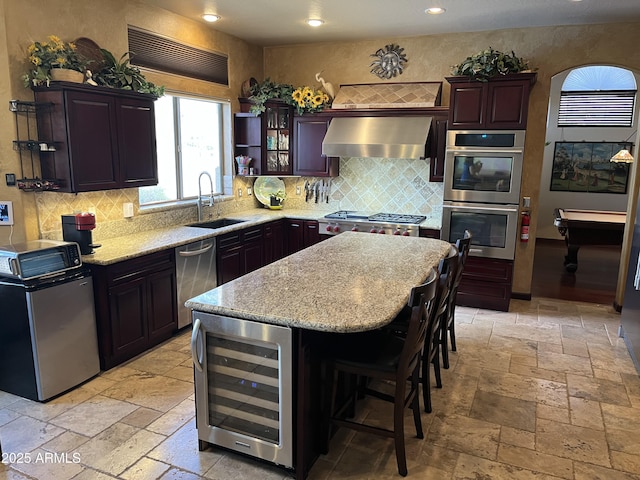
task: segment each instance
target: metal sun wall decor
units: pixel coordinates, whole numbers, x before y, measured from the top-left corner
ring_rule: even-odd
[[[554,191],[626,194],[629,172],[629,164],[610,162],[611,157],[622,148],[631,149],[632,143],[602,142],[556,142],[554,153],[550,190]]]
[[[372,57],[378,57],[369,66],[373,67],[370,72],[382,79],[389,79],[403,73],[404,64],[407,62],[407,56],[403,53],[405,49],[395,44],[389,44],[382,48],[378,49],[375,53],[370,55]]]

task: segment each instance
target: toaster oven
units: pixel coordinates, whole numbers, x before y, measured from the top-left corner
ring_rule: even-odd
[[[74,242],[65,242],[49,240],[36,240],[23,243],[0,246],[0,276],[25,280],[56,274],[80,267],[82,263],[79,245]]]

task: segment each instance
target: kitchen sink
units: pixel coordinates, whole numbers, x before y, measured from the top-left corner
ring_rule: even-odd
[[[243,220],[228,218],[223,218],[219,219],[210,221],[197,223],[188,225],[188,226],[193,227],[212,229],[216,229],[236,224],[245,222],[247,220]]]

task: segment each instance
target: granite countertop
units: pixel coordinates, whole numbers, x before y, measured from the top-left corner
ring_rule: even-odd
[[[335,209],[325,211],[297,209],[271,210],[258,208],[231,214],[225,218],[243,219],[242,223],[216,229],[211,229],[183,226],[176,226],[144,231],[124,236],[107,239],[100,241],[101,247],[95,249],[93,254],[81,256],[84,264],[107,265],[168,249],[242,229],[255,225],[272,221],[280,218],[319,219]],[[431,220],[427,219],[420,226],[424,228],[440,228],[440,224],[436,224]]]
[[[304,210],[277,210],[256,209],[234,213],[225,218],[243,219],[243,222],[225,227],[212,229],[184,226],[176,226],[144,231],[120,237],[113,238],[100,241],[101,247],[95,249],[93,254],[81,256],[84,264],[106,265],[168,249],[242,229],[282,218],[318,219],[328,212],[323,212]],[[216,219],[205,219],[204,221],[214,220]]]
[[[450,248],[450,243],[434,239],[349,232],[345,232],[268,265],[191,299],[185,305],[194,310],[267,323],[321,331],[342,333],[362,331],[378,328],[389,323],[407,302],[411,288],[425,281],[431,267],[435,267]]]

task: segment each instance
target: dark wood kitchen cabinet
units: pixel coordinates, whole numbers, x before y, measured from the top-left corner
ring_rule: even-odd
[[[54,81],[50,87],[33,88],[36,103],[50,106],[45,109],[39,109],[37,117],[38,136],[40,140],[54,146],[55,150],[40,152],[41,173],[43,178],[59,180],[62,192],[81,192],[154,185],[158,184],[154,108],[155,96],[120,90]]]
[[[107,370],[139,354],[171,337],[177,330],[177,297],[174,249],[164,251],[139,257],[110,265],[92,265],[100,358],[101,370]]]
[[[429,182],[444,182],[444,170],[446,150],[446,140],[448,124],[448,116],[434,115],[432,119],[429,138],[427,148],[430,158],[430,165]]]
[[[300,116],[295,116],[293,122],[293,174],[303,176],[326,177],[336,177],[339,173],[339,159],[336,157],[328,157],[322,154],[322,142],[327,131],[331,119],[330,117]]]
[[[465,265],[461,282],[459,286],[456,303],[460,305],[508,312],[512,289],[513,260],[494,259],[469,256]]]
[[[285,220],[281,219],[264,224],[264,264],[266,265],[282,258],[286,255],[285,250]]]
[[[261,224],[256,226],[231,232],[217,237],[217,251],[216,255],[217,267],[217,280],[219,285],[223,284],[235,279],[264,265],[264,249],[263,228]]]
[[[287,254],[292,254],[305,248],[321,241],[321,237],[319,231],[319,223],[315,220],[307,220],[287,219],[287,231],[286,235],[287,241]]]
[[[498,130],[502,129],[515,130],[526,130],[528,107],[530,90],[536,79],[536,73],[520,73],[495,77],[486,82],[471,80],[467,77],[446,77],[451,86],[449,109],[449,129],[476,129]]]
[[[256,116],[248,111],[251,105],[248,99],[239,99],[243,112],[234,114],[234,156],[245,155],[250,157],[254,160],[250,165],[254,170],[254,175],[273,175],[277,176],[293,174],[292,150],[292,134],[293,111],[292,107],[282,101],[273,99],[265,102],[265,111]]]

